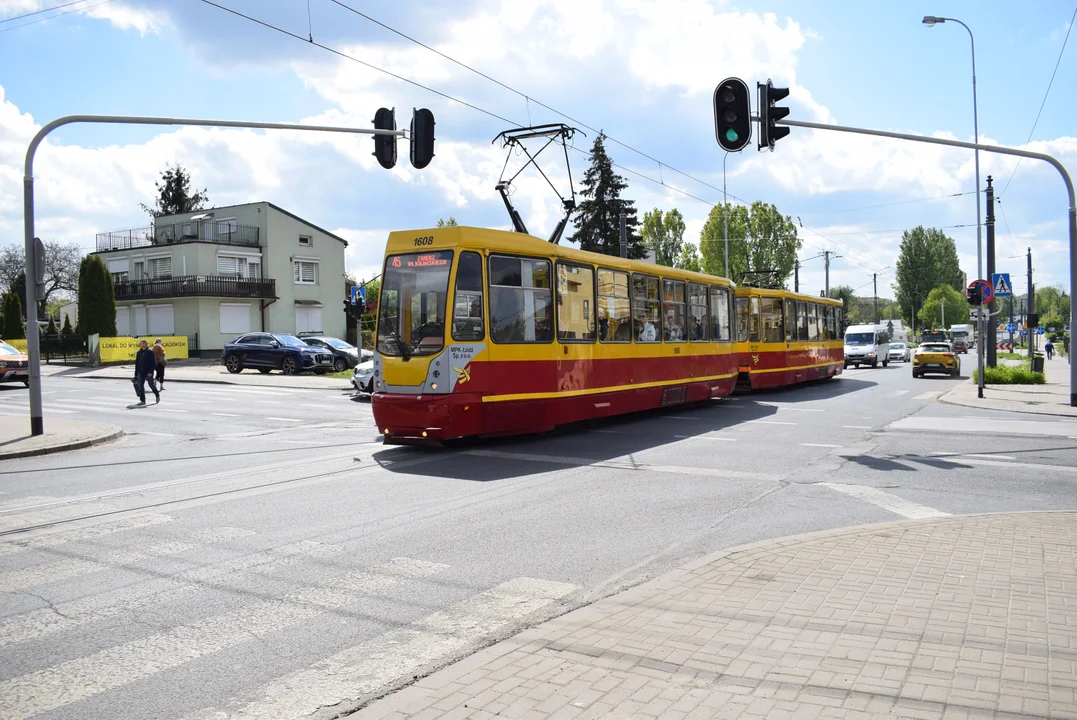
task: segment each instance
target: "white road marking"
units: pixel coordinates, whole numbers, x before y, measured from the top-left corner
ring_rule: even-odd
[[[310,541],[302,541],[263,552],[252,553],[211,565],[190,569],[171,577],[160,577],[136,584],[118,587],[100,594],[81,597],[0,620],[0,647],[26,641],[72,629],[111,617],[134,612],[165,600],[172,602],[184,596],[194,595],[205,590],[209,585],[225,585],[239,573],[254,569],[262,577],[298,564],[308,563],[313,558],[325,557],[341,551],[342,547]]]
[[[842,428],[849,429],[871,429],[871,427],[869,426],[853,425],[843,425]]]
[[[132,435],[143,435],[163,437],[177,437],[178,435],[171,433],[167,433],[147,431],[130,431],[125,434]]]
[[[422,668],[432,666],[457,655],[473,645],[516,626],[520,621],[567,596],[578,588],[571,584],[527,578],[515,578],[442,611],[431,614],[408,627],[398,629],[322,660],[311,667],[274,680],[257,690],[258,701],[205,710],[188,716],[184,720],[217,720],[306,718],[325,707],[371,693],[395,681],[413,676]]]
[[[831,483],[818,483],[822,486],[864,501],[877,506],[900,516],[910,519],[949,517],[950,513],[943,512],[929,507],[917,504],[887,492],[868,486]]]
[[[283,401],[269,400],[255,400],[254,402],[262,404],[283,404]]]
[[[692,420],[699,420],[703,416],[685,416],[669,415],[660,416],[664,419]]]
[[[785,476],[776,474],[743,471],[711,467],[697,467],[653,464],[642,463],[632,459],[622,459],[599,460],[594,459],[484,450],[467,450],[461,454],[484,457],[519,460],[543,463],[605,468],[623,470],[718,477],[730,479],[743,479],[773,481],[779,480]]]
[[[811,443],[799,443],[803,446],[809,447],[832,448],[839,448],[843,446],[839,445],[833,444]]]
[[[288,444],[309,445],[326,445],[330,443],[323,441],[316,441],[312,440],[308,441],[304,440],[279,440],[279,442]]]
[[[1033,435],[1067,437],[1077,431],[1077,422],[1069,421],[1010,420],[994,419],[964,419],[956,423],[954,418],[932,417],[907,417],[890,424],[887,430],[906,430],[951,433],[976,433],[1006,435]]]
[[[765,420],[750,420],[746,423],[763,424],[775,425],[794,426],[798,424],[794,422],[773,421]]]
[[[886,396],[889,398],[896,398],[908,393],[910,391],[904,390],[899,390],[891,393]]]
[[[273,633],[329,611],[352,607],[359,596],[383,591],[403,580],[429,576],[448,566],[404,558],[397,558],[380,566],[339,576],[324,585],[304,588],[279,597],[269,598],[231,612],[206,618],[4,681],[0,682],[0,716],[10,720],[23,720],[127,685],[166,670],[182,666],[194,660]],[[463,633],[471,633],[471,618],[462,618]],[[519,597],[511,597],[510,611],[522,601]]]
[[[327,405],[323,404],[300,404],[300,408],[301,407],[313,408],[323,410],[327,408]],[[349,397],[344,399],[350,399]]]
[[[1018,460],[1015,456],[988,454],[966,453],[938,452],[939,451],[929,453],[934,456],[964,458],[979,458],[991,460]]]
[[[702,435],[698,436],[674,435],[673,437],[678,439],[701,440],[715,441],[736,442],[736,438]]]
[[[221,417],[229,417],[234,418],[241,416],[236,414],[222,413],[215,413],[210,413],[210,415]]]
[[[265,419],[286,422],[291,422],[295,423],[304,422],[300,419],[288,418],[269,416]]]
[[[249,530],[231,527],[221,527],[195,533],[188,539],[175,539],[156,544],[109,552],[97,559],[72,557],[51,564],[36,566],[0,573],[0,592],[8,592],[135,563],[148,558],[168,556],[191,551],[211,545],[257,534]]]
[[[185,413],[189,411],[181,409],[164,407],[160,407],[155,405],[156,409],[160,412]]]
[[[1077,473],[1077,467],[1066,465],[1060,465],[1040,464],[1016,462],[998,462],[991,460],[972,458],[958,458],[963,464],[1007,468],[1018,470],[1027,470],[1042,473],[1051,473],[1055,472],[1072,473]]]
[[[921,401],[931,400],[935,399],[943,391],[928,391],[916,396],[911,399],[916,400],[923,400]]]
[[[173,517],[160,514],[147,514],[85,527],[81,527],[31,538],[0,543],[0,556],[9,555],[33,549],[58,546],[66,543],[83,541],[119,532],[146,527],[172,521]],[[1,638],[4,632],[0,632]]]

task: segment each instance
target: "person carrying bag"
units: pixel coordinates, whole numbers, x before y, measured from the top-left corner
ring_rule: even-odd
[[[167,360],[165,350],[162,343],[162,339],[157,338],[153,346],[153,351],[156,363],[156,367],[155,376],[157,384],[160,390],[164,391],[165,368]]]

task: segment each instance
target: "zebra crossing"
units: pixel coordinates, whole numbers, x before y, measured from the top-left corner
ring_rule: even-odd
[[[183,517],[159,512],[116,518],[105,515],[98,524],[55,530],[27,538],[14,536],[0,540],[0,717],[12,720],[39,717],[159,717],[162,705],[184,720],[305,717],[328,705],[352,706],[411,680],[413,676],[453,660],[555,608],[579,588],[569,583],[525,577],[499,579],[482,588],[436,559],[390,557],[357,565],[348,561],[355,547],[308,538],[268,548],[257,530],[233,523],[195,528]],[[231,693],[192,705],[175,673],[218,667],[220,657],[251,658],[251,666],[271,644],[285,646],[312,633],[347,637],[348,643],[329,643],[324,655],[297,664],[273,663],[269,674],[235,668],[251,684],[231,687]],[[440,606],[413,602],[443,583],[471,592],[451,594]],[[40,512],[16,510],[7,517],[12,525]],[[374,623],[377,633],[361,630]],[[121,626],[118,636],[106,631]]]

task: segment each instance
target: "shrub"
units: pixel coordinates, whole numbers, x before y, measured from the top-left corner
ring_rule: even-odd
[[[994,367],[986,367],[985,372],[985,384],[1045,384],[1045,374],[1031,371],[1030,366],[1026,363],[1019,366],[1001,365]],[[978,369],[973,369],[972,379],[974,383],[978,382]]]

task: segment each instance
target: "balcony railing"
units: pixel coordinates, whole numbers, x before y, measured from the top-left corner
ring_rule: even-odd
[[[150,227],[101,233],[97,233],[97,251],[104,251],[146,247],[185,242],[207,242],[246,246],[259,246],[259,227],[253,226],[237,225],[228,221],[197,220],[172,224],[160,224]]]
[[[271,299],[275,297],[275,280],[255,278],[250,279],[224,276],[200,275],[191,275],[159,279],[129,280],[114,283],[115,300],[126,300],[157,299],[184,297],[214,297]]]

